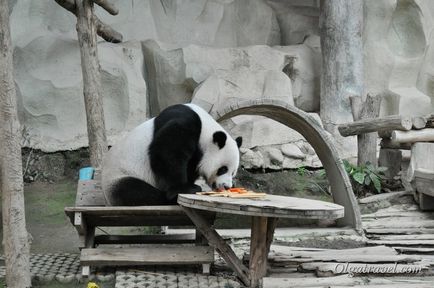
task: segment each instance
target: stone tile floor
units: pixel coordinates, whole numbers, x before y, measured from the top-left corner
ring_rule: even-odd
[[[237,288],[241,285],[231,273],[222,273],[217,272],[218,275],[205,275],[201,273],[197,267],[155,266],[135,268],[99,269],[93,271],[89,278],[84,279],[81,274],[79,259],[79,254],[63,253],[52,253],[48,254],[31,254],[31,272],[33,281],[39,285],[56,282],[60,284],[77,284],[77,287],[85,287],[85,283],[89,281],[94,281],[98,283],[102,283],[115,282],[114,287],[119,288],[197,288],[201,287],[216,288]],[[5,267],[0,265],[0,278],[5,277]],[[216,261],[222,261],[220,258]]]

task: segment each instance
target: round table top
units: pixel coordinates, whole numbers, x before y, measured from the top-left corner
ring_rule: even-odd
[[[263,198],[257,199],[245,199],[225,197],[213,197],[204,195],[188,194],[178,194],[178,204],[182,206],[197,209],[225,213],[252,216],[307,219],[336,219],[344,217],[344,207],[340,205],[323,201],[300,198],[274,195],[267,195]]]

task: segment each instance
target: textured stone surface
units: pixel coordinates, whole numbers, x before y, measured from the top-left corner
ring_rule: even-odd
[[[146,67],[146,78],[149,89],[150,106],[151,116],[155,116],[163,109],[171,104],[188,102],[195,98],[197,103],[210,112],[213,101],[220,97],[222,101],[236,101],[235,97],[242,99],[252,99],[256,97],[277,97],[293,104],[291,80],[282,71],[291,63],[293,63],[297,53],[293,51],[288,52],[282,51],[266,46],[254,46],[234,48],[220,48],[192,45],[182,48],[174,48],[170,45],[152,40],[143,41],[143,50]]]
[[[281,100],[293,106],[294,102],[292,96],[292,86],[290,78],[282,72],[275,70],[254,70],[244,67],[232,70],[218,70],[204,81],[194,92],[192,102],[202,107],[209,112],[224,108],[227,105],[235,104],[240,101],[264,98],[272,98]]]
[[[432,1],[394,0],[369,0],[364,2],[365,8],[365,34],[364,44],[366,53],[365,62],[367,90],[373,92],[383,92],[386,96],[382,104],[382,114],[423,115],[433,111],[431,106],[434,90],[428,88],[432,81],[433,74],[432,63],[432,45],[433,41],[432,34],[434,26],[434,6]]]
[[[96,12],[101,19],[123,34],[126,43],[116,45],[99,41],[99,55],[101,62],[107,127],[111,144],[124,130],[128,130],[167,105],[191,100],[194,89],[203,94],[208,91],[196,89],[201,83],[210,84],[208,78],[235,73],[239,82],[263,78],[248,73],[243,75],[240,71],[249,71],[254,74],[280,74],[282,70],[291,80],[291,88],[295,106],[310,112],[318,112],[319,94],[320,56],[318,31],[319,15],[319,0],[205,0],[191,1],[181,0],[161,1],[115,0],[115,4],[119,9],[119,15],[113,17],[98,7]],[[50,0],[31,1],[15,0],[11,2],[11,31],[14,48],[16,78],[20,117],[30,136],[27,146],[48,151],[75,149],[87,145],[79,55],[77,46],[74,16]],[[434,52],[434,2],[418,0],[365,0],[364,36],[366,92],[383,93],[382,114],[420,115],[433,112]],[[255,86],[281,91],[283,87],[276,87],[283,82],[279,80],[276,84],[266,81]],[[142,48],[139,42],[154,38],[160,45]],[[240,95],[245,95],[252,90],[240,85]],[[342,142],[341,151],[352,145]],[[342,154],[348,155],[354,152],[349,149]],[[145,64],[143,53],[147,56]]]

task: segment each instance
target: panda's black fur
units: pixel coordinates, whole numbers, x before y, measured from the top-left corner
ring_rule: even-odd
[[[155,187],[138,178],[127,175],[121,178],[112,185],[110,189],[112,204],[125,206],[138,205],[153,205],[176,204],[177,195],[181,193],[193,193],[201,191],[201,186],[195,185],[195,181],[199,178],[198,166],[203,156],[203,152],[200,147],[199,142],[202,129],[202,121],[198,114],[189,106],[180,104],[168,107],[160,113],[157,117],[153,119],[154,123],[152,139],[147,150],[150,167],[156,180]],[[211,141],[221,149],[225,147],[227,138],[226,133],[222,131],[215,131]],[[237,146],[241,145],[241,139],[237,139]]]

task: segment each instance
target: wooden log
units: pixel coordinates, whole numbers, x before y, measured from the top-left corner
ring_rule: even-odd
[[[411,144],[409,143],[399,143],[395,142],[390,139],[386,139],[391,137],[391,130],[390,133],[389,137],[383,138],[380,143],[380,147],[386,149],[392,149],[407,150],[411,150]]]
[[[364,119],[350,123],[343,124],[339,125],[338,129],[341,135],[345,137],[365,133],[382,131],[393,130],[399,130],[406,131],[411,130],[412,126],[412,121],[410,117],[401,116],[397,115],[393,115],[375,119]]]
[[[418,117],[413,117],[412,120],[412,124],[413,122],[412,128],[418,130],[425,128],[427,123],[428,119],[427,117],[420,116]]]
[[[434,128],[428,128],[426,129],[419,130],[403,131],[396,131],[398,130],[393,131],[391,136],[391,140],[397,143],[405,143],[426,142],[434,142]]]
[[[93,16],[94,18],[95,24],[97,28],[97,34],[105,40],[105,41],[114,43],[118,43],[122,42],[123,36],[118,32],[113,29],[108,25],[104,23],[95,15]],[[77,14],[76,9],[75,1],[73,0],[55,0],[56,3],[67,10],[75,15]]]
[[[88,136],[91,165],[96,168],[101,167],[103,156],[108,150],[105,125],[100,74],[97,49],[96,28],[94,18],[94,11],[93,2],[88,0],[75,0],[77,20],[77,32],[80,49],[81,59],[81,63],[83,78],[83,88],[87,121],[87,132]]]
[[[116,15],[120,12],[119,11],[113,4],[106,0],[93,0],[95,4],[99,5],[101,7],[105,10],[112,15]]]

